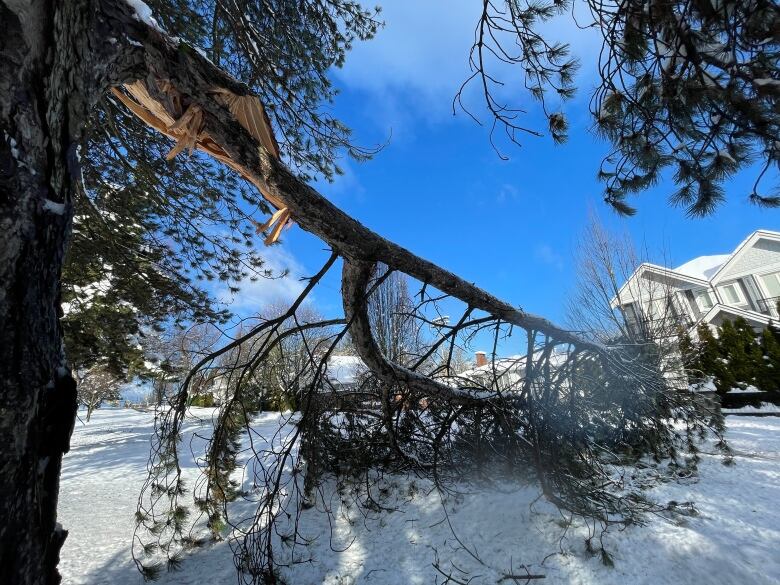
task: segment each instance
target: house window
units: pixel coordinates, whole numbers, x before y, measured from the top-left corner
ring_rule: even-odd
[[[722,294],[728,304],[733,305],[742,305],[746,304],[739,286],[736,282],[723,286],[719,287]]]
[[[770,298],[780,297],[780,272],[776,272],[760,276],[762,281],[762,282],[767,293]]]
[[[713,307],[714,303],[711,295],[709,291],[701,291],[696,294],[696,300],[701,310],[706,311]]]
[[[623,307],[624,311],[625,318],[629,327],[635,326],[637,324],[638,320],[635,307],[633,303],[628,303]]]

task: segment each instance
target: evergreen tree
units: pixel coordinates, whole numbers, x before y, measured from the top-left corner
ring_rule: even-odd
[[[762,331],[760,343],[760,347],[762,355],[762,366],[757,376],[756,385],[762,390],[770,392],[780,392],[780,330],[770,325]]]
[[[627,0],[619,2],[587,1],[587,9],[576,15],[577,25],[599,31],[604,41],[598,64],[599,82],[590,104],[599,131],[611,144],[611,150],[604,160],[598,176],[605,182],[605,199],[619,212],[632,215],[635,211],[627,202],[628,197],[658,183],[664,171],[672,170],[676,187],[671,202],[686,208],[690,215],[710,214],[725,197],[722,184],[736,172],[759,161],[755,184],[747,196],[757,205],[778,206],[780,201],[775,185],[767,185],[780,160],[777,138],[780,134],[780,76],[777,71],[780,58],[780,11],[775,0],[732,1],[668,0]],[[566,46],[540,31],[546,21],[576,9],[573,0],[547,0],[538,2],[485,2],[470,57],[474,81],[483,92],[488,113],[514,142],[524,133],[540,135],[540,129],[528,128],[517,120],[524,106],[507,102],[505,87],[517,83],[506,63],[516,63],[524,76],[522,89],[529,89],[533,97],[541,101],[553,140],[565,140],[568,125],[565,114],[553,106],[573,96],[577,61]],[[463,103],[462,89],[457,103]]]
[[[737,369],[741,375],[745,369],[746,356],[739,338],[739,336],[731,321],[727,320],[718,328],[718,352],[719,356],[718,361],[722,362],[720,367],[715,369],[716,374],[715,383],[719,393],[724,394],[736,386],[737,382],[740,378],[737,373]]]
[[[695,367],[704,375],[713,377],[717,386],[717,380],[723,375],[724,366],[720,354],[719,343],[709,326],[704,323],[700,323],[697,328],[698,346],[698,358],[695,362]]]
[[[86,294],[85,291],[100,285],[100,281],[82,287],[76,285],[65,292],[63,307],[66,311],[61,321],[70,365],[78,376],[80,372],[102,365],[116,377],[124,378],[144,372],[144,352],[139,343],[142,337],[138,315],[131,305],[123,303],[116,297],[107,283],[105,293]]]
[[[717,339],[706,324],[698,325],[698,343],[694,345],[695,358],[689,367],[699,370],[706,377],[711,377],[720,394],[724,394],[736,387],[744,388],[750,385],[764,391],[777,391],[780,387],[780,360],[780,337],[776,329],[770,326],[757,335],[748,322],[738,317],[734,322],[727,320],[718,328]],[[681,349],[689,347],[681,340]]]
[[[678,329],[678,346],[683,366],[686,372],[689,383],[693,383],[701,379],[702,374],[697,345],[693,341],[685,326]]]
[[[100,307],[67,314],[65,324],[66,350],[75,367],[91,366],[101,358],[109,360],[115,372],[127,371],[138,358],[142,330],[151,325],[162,327],[167,323],[225,322],[231,314],[214,299],[212,282],[236,293],[242,281],[273,276],[264,268],[262,254],[254,249],[256,225],[252,216],[271,211],[256,190],[223,166],[199,154],[165,159],[173,144],[122,108],[112,97],[102,97],[87,130],[88,145],[82,158],[85,190],[76,192],[74,232],[63,272],[63,299],[71,304],[84,301],[82,291],[110,274],[111,290]],[[336,93],[326,71],[341,64],[355,39],[370,39],[379,27],[378,10],[367,10],[351,0],[307,0],[294,4],[284,0],[236,5],[206,1],[158,0],[149,3],[160,25],[204,52],[214,62],[248,84],[264,103],[286,162],[306,181],[318,176],[330,179],[341,172],[336,162],[341,151],[361,161],[373,152],[351,144],[349,129],[325,109]]]
[[[740,356],[743,361],[735,366],[736,375],[741,378],[743,383],[749,385],[758,386],[758,380],[764,368],[764,361],[759,340],[760,336],[755,331],[751,325],[742,317],[737,317],[734,322],[734,326],[741,344],[740,348],[741,352]]]

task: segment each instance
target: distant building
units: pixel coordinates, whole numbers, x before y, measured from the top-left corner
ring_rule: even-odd
[[[365,376],[368,370],[361,358],[355,355],[331,355],[327,361],[325,376],[328,386],[337,391],[351,391],[357,389],[360,383]]]
[[[701,322],[717,328],[724,321],[741,317],[758,330],[779,319],[777,304],[780,299],[780,231],[758,230],[750,234],[732,253],[695,258],[676,268],[672,269],[649,263],[641,263],[612,300],[613,308],[621,310],[632,330],[653,331],[653,322],[671,319],[693,331]]]
[[[474,367],[448,378],[449,383],[458,386],[478,389],[508,392],[517,392],[522,390],[526,375],[526,366],[527,354],[521,354],[489,359],[484,351],[476,351],[475,356]],[[558,369],[570,360],[571,356],[565,352],[553,351],[547,358],[551,371],[557,376]],[[536,350],[531,358],[532,368],[536,376],[543,376],[540,366],[545,353],[543,350]]]

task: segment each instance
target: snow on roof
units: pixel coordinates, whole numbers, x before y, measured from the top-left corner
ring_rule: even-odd
[[[366,366],[358,356],[348,355],[333,355],[328,359],[327,370],[327,377],[331,383],[344,385],[356,383],[358,379],[366,370]]]
[[[689,261],[674,269],[674,271],[685,275],[691,277],[703,280],[709,280],[718,270],[718,269],[730,259],[731,254],[723,254],[721,255],[700,256]]]
[[[491,376],[495,375],[498,378],[511,374],[524,376],[526,356],[525,354],[518,354],[502,358],[498,358],[484,365],[475,367],[460,373],[457,377],[463,379],[471,379],[482,376]],[[557,367],[565,363],[569,358],[569,354],[566,352],[555,351],[549,356],[551,367]],[[542,356],[543,350],[538,350],[534,352],[533,361],[538,359]]]

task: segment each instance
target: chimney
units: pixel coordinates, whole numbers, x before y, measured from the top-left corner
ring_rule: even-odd
[[[477,351],[475,354],[476,367],[486,366],[488,362],[486,356],[486,352],[482,351]]]

